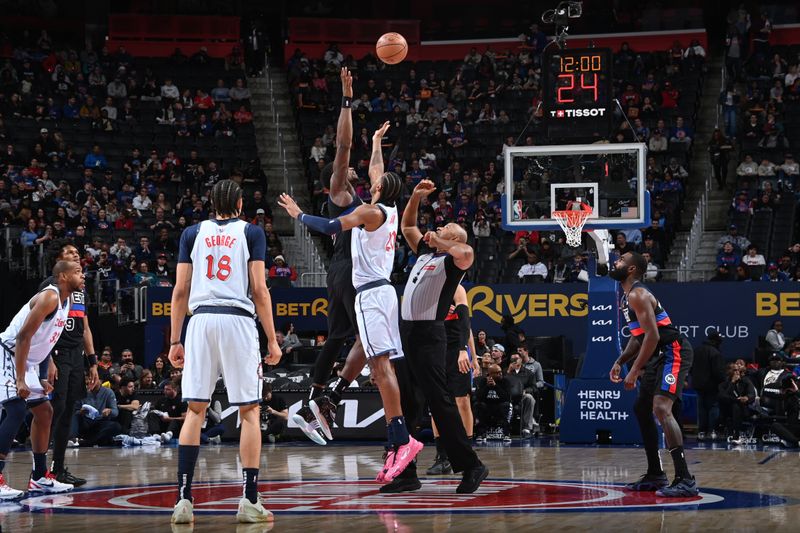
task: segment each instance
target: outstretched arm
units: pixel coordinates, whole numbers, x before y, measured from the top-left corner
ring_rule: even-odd
[[[382,151],[382,139],[390,127],[390,122],[386,121],[373,135],[372,140],[373,143],[371,156],[368,173],[370,178],[371,185],[375,183],[383,174],[385,170]]]
[[[349,164],[353,135],[352,115],[351,104],[353,95],[352,82],[352,76],[345,66],[341,70],[340,75],[342,86],[343,100],[337,125],[336,140],[336,152],[333,164],[333,170],[330,187],[330,197],[337,206],[348,206],[352,201],[349,191],[348,184]]]
[[[415,254],[417,253],[418,245],[423,236],[417,225],[419,203],[422,197],[428,195],[433,192],[435,188],[433,182],[429,180],[422,180],[414,189],[412,194],[404,210],[401,221],[401,230],[409,246]]]
[[[384,222],[384,215],[382,210],[375,205],[363,204],[351,212],[338,218],[330,219],[305,214],[290,196],[284,193],[280,197],[278,202],[280,206],[284,208],[290,216],[297,219],[314,231],[330,235],[336,235],[342,232],[347,231],[355,227],[363,226],[368,231],[374,231]]]

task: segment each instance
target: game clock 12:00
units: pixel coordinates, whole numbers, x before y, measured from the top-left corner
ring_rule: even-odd
[[[610,49],[598,48],[587,49],[556,49],[546,55],[544,67],[544,114],[549,130],[565,136],[584,137],[607,134],[607,128],[612,115],[613,91],[612,66],[612,54]]]

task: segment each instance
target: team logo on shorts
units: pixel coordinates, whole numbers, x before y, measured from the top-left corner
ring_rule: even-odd
[[[672,385],[676,383],[676,378],[674,374],[670,373],[670,374],[665,375],[664,379],[667,384]]]
[[[620,484],[597,482],[500,479],[486,480],[475,494],[455,495],[457,480],[423,479],[421,490],[411,493],[384,495],[378,492],[379,485],[372,480],[339,480],[271,481],[258,484],[266,506],[278,516],[282,514],[385,513],[432,513],[487,512],[491,513],[548,512],[587,512],[693,510],[703,510],[784,505],[791,501],[783,497],[720,489],[705,489],[698,496],[686,498],[659,498],[653,493],[624,491]],[[167,515],[173,511],[175,484],[161,484],[79,490],[66,494],[38,496],[22,500],[20,510],[39,512],[108,513],[162,513]],[[193,489],[195,514],[235,514],[242,492],[241,483],[195,483]]]

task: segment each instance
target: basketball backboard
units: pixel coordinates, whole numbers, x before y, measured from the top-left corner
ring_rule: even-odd
[[[559,225],[552,215],[553,211],[565,210],[578,202],[591,207],[592,211],[585,224],[585,229],[629,229],[647,227],[650,222],[650,200],[645,184],[646,147],[639,143],[569,145],[504,147],[505,179],[505,194],[502,200],[504,228],[508,230],[559,230]]]

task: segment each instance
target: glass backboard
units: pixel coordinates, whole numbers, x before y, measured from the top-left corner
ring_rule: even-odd
[[[553,211],[569,209],[580,203],[591,207],[592,212],[585,224],[586,228],[620,229],[641,228],[649,225],[649,195],[645,187],[645,145],[640,143],[606,144],[597,143],[588,145],[568,145],[512,147],[505,147],[505,194],[503,198],[504,227],[509,230],[558,230],[559,226],[552,216]]]

